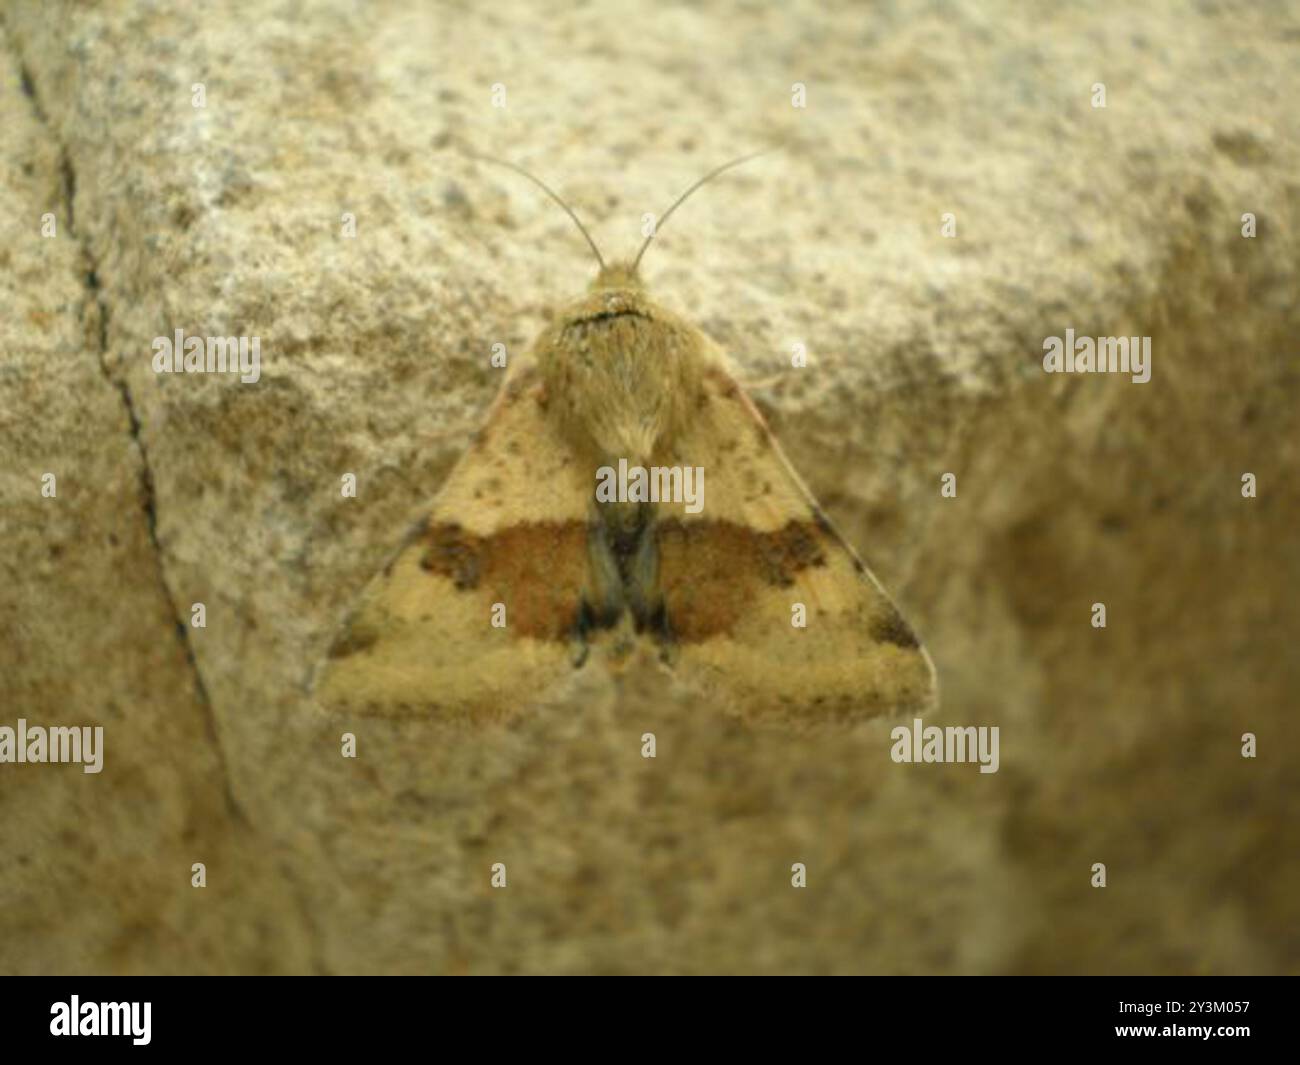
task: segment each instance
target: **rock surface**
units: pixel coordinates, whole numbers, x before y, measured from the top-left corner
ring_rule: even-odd
[[[318,3],[300,18],[281,5],[12,3],[4,7],[0,48],[0,227],[1,723],[103,724],[105,769],[0,765],[0,972],[1300,972],[1300,795],[1297,791],[1300,459],[1296,13],[1276,6],[1201,2],[1178,16],[1116,2],[1036,16],[1010,4],[807,8],[589,5],[543,16],[516,2],[402,13],[379,4]],[[927,638],[944,688],[938,723],[1001,726],[1001,770],[892,764],[884,727],[799,737],[738,726],[673,691],[574,689],[509,727],[466,733],[430,721],[329,720],[303,691],[344,610],[445,476],[497,386],[490,346],[519,350],[592,273],[581,239],[536,188],[465,153],[492,152],[531,167],[570,201],[611,256],[636,247],[642,219],[719,161],[774,142],[784,146],[702,190],[659,236],[645,267],[653,292],[733,352],[796,466]],[[1043,338],[1076,334],[1152,336],[1152,381],[1042,373]],[[150,343],[175,332],[261,337],[260,380],[154,374]],[[357,734],[359,758],[339,758],[341,732]],[[488,887],[495,861],[509,865],[509,889]],[[643,731],[660,737],[654,763],[638,753]],[[789,887],[792,862],[809,867],[807,890]],[[793,344],[807,345],[809,368],[788,370]],[[1258,735],[1259,757],[1241,757],[1242,733]]]

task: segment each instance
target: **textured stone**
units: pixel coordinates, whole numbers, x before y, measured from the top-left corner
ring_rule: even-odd
[[[544,16],[513,3],[398,13],[379,5],[319,3],[297,16],[279,6],[12,4],[4,12],[1,416],[3,719],[106,725],[106,769],[0,767],[0,969],[7,971],[1023,971],[1294,972],[1300,964],[1300,802],[1294,782],[1297,602],[1297,141],[1295,19],[1268,5],[1202,4],[1176,15],[1115,2],[1024,17],[1018,5],[671,8],[599,4]],[[1002,771],[892,765],[884,728],[801,737],[741,728],[638,676],[622,694],[584,680],[514,727],[469,734],[431,722],[325,719],[304,689],[344,610],[448,471],[496,387],[490,345],[520,350],[593,268],[569,221],[531,185],[462,151],[494,152],[530,167],[568,198],[612,257],[636,246],[642,219],[719,161],[773,142],[785,148],[725,176],[676,214],[645,261],[652,292],[712,334],[756,381],[779,373],[800,341],[811,363],[755,390],[793,461],[926,638],[940,671],[943,723],[1002,726]],[[1043,375],[1042,340],[1064,333],[1153,336],[1153,381]],[[262,337],[259,383],[153,374],[150,342],[174,332]],[[660,734],[657,761],[638,757],[640,732]],[[510,867],[507,891],[487,887],[492,861]],[[358,760],[338,757],[341,731],[358,734]],[[207,605],[207,629],[184,628],[192,602]],[[206,859],[210,887],[189,887],[189,865]],[[788,887],[793,861],[809,864],[809,889]],[[1240,758],[1242,732],[1259,734],[1260,758]],[[58,501],[39,497],[45,471],[59,473]],[[342,473],[357,473],[359,499],[340,499]],[[40,239],[44,211],[58,214],[59,238]],[[1108,604],[1108,628],[1088,625],[1092,602]],[[1259,476],[1259,499],[1239,495],[1246,470]],[[1259,216],[1259,237],[1240,237],[1244,211]],[[807,108],[790,107],[793,82],[807,84]],[[951,471],[959,496],[940,498],[939,476]],[[1099,860],[1111,886],[1088,887]]]

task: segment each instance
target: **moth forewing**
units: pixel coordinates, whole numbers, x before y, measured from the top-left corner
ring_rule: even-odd
[[[385,714],[431,712],[477,720],[503,718],[524,708],[572,668],[572,641],[587,571],[588,483],[581,464],[547,412],[543,385],[534,363],[523,359],[510,372],[477,438],[455,468],[413,535],[368,586],[332,647],[316,688],[327,708]]]
[[[698,416],[676,449],[709,471],[709,502],[699,515],[661,513],[658,524],[659,570],[668,620],[678,645],[677,669],[745,716],[788,722],[858,719],[931,709],[937,702],[937,684],[931,659],[875,577],[838,533],[795,471],[743,389],[717,359],[705,375]]]

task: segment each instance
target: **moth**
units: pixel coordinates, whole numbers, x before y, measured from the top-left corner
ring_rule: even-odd
[[[425,714],[476,721],[509,719],[579,670],[616,669],[636,650],[642,660],[649,652],[708,708],[789,724],[857,720],[897,713],[923,713],[938,702],[931,658],[878,581],[838,532],[792,467],[719,347],[695,327],[653,301],[637,270],[655,233],[692,192],[745,157],[713,170],[678,197],[630,261],[607,263],[575,212],[538,178],[507,162],[563,207],[598,260],[598,272],[586,293],[564,308],[523,357],[513,359],[489,414],[427,512],[366,591],[332,646],[316,689],[327,708],[384,715]],[[621,465],[629,467],[702,470],[707,492],[695,513],[669,499],[598,497],[599,473]]]

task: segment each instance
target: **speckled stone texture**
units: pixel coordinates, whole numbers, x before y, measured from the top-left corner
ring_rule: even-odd
[[[103,724],[106,768],[0,765],[0,972],[1300,972],[1298,388],[1299,13],[1294,5],[1200,2],[1175,11],[1114,1],[1026,14],[1022,4],[581,5],[543,14],[529,5],[12,3],[0,19],[0,723]],[[645,672],[619,690],[585,676],[509,726],[469,732],[430,721],[330,720],[303,687],[350,602],[442,480],[499,384],[490,346],[521,350],[593,267],[565,216],[524,180],[465,154],[496,153],[532,168],[573,203],[611,257],[635,249],[642,219],[719,161],[775,142],[784,148],[723,177],[676,214],[645,261],[651,291],[731,351],[798,469],[915,622],[935,657],[944,697],[933,723],[1001,726],[1001,770],[893,764],[885,726],[806,734],[740,726]],[[175,332],[261,337],[259,383],[153,373],[151,340]],[[1043,337],[1150,335],[1152,381],[1043,374]],[[357,735],[359,758],[340,758],[341,732]],[[787,369],[794,344],[807,345],[809,367]],[[790,887],[791,863],[807,864],[808,888]],[[644,731],[657,733],[658,758],[640,758]],[[509,887],[488,886],[496,861],[507,863]],[[1108,887],[1090,887],[1092,863],[1107,864]],[[340,498],[345,472],[358,476],[358,499]],[[1242,499],[1242,473],[1258,476],[1258,498]],[[207,864],[208,887],[191,888],[192,863]]]

